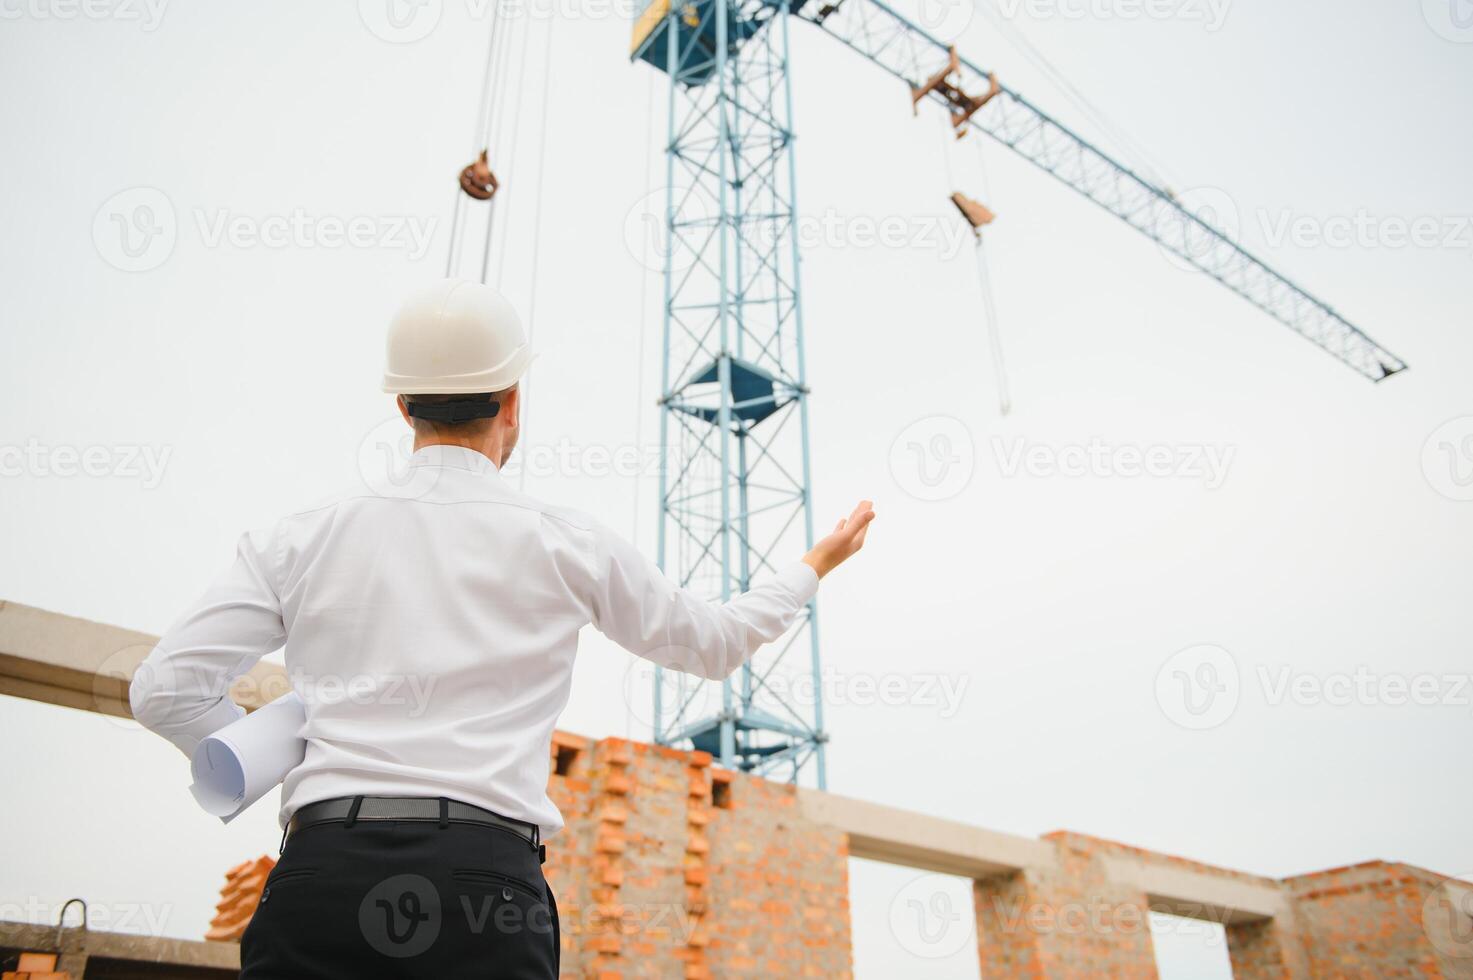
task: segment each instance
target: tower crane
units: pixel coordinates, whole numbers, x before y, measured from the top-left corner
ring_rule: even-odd
[[[661,444],[664,457],[659,490],[658,560],[681,584],[723,601],[747,589],[755,577],[774,571],[774,557],[814,541],[810,494],[808,398],[799,279],[789,51],[789,25],[796,19],[821,30],[909,87],[913,103],[941,104],[959,138],[975,129],[995,139],[1375,383],[1403,370],[1406,364],[1335,311],[1183,206],[1172,193],[1117,161],[980,67],[879,0],[651,0],[634,22],[630,55],[668,75]],[[654,691],[654,741],[708,750],[728,767],[797,778],[811,764],[818,786],[825,786],[824,674],[820,663],[817,605],[813,603],[789,636],[720,686],[658,671]]]

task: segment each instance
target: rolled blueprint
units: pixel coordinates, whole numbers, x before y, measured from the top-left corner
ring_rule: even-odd
[[[192,794],[204,810],[228,823],[280,783],[304,759],[306,743],[299,733],[305,722],[305,706],[295,693],[290,693],[213,733],[198,744],[192,758]]]

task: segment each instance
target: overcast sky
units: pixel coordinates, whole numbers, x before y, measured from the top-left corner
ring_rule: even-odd
[[[1455,875],[1473,872],[1472,789],[1460,760],[1473,720],[1470,662],[1473,508],[1473,339],[1465,327],[1473,286],[1473,35],[1450,1],[998,0],[1001,11],[1192,200],[1207,202],[1240,239],[1406,359],[1412,370],[1375,386],[995,144],[951,141],[933,109],[913,117],[905,88],[810,27],[792,30],[817,525],[871,496],[879,515],[864,554],[821,589],[825,661],[840,679],[829,707],[831,790],[1029,836],[1065,828],[1275,877],[1384,857]],[[0,219],[0,598],[157,633],[230,561],[236,536],[354,480],[394,416],[378,386],[383,326],[403,293],[444,273],[455,172],[470,158],[487,24],[481,5],[444,0],[424,31],[393,29],[376,3],[212,5],[0,1]],[[663,77],[627,62],[627,11],[591,0],[548,1],[520,21],[525,58],[508,62],[501,170],[507,181],[493,276],[529,316],[538,254],[528,447],[576,460],[527,473],[527,491],[591,512],[653,553],[656,483],[650,466],[600,467],[597,450],[649,458],[657,445],[658,279],[642,265],[642,215],[662,179]],[[277,847],[274,800],[223,829],[189,801],[184,758],[129,722],[0,698],[7,813],[0,874],[2,917],[52,921],[66,897],[87,896],[96,926],[200,937],[227,866]],[[854,864],[854,919],[861,973],[975,976],[975,954],[919,943],[893,916],[916,874]],[[647,694],[630,657],[588,634],[562,728],[592,735],[648,736]],[[932,13],[971,58],[1116,150],[986,18],[954,6]],[[1015,410],[999,418],[971,248],[945,198],[959,188],[997,211],[988,246]],[[1213,935],[1179,929],[1158,943],[1174,977],[1224,975]],[[899,678],[906,696],[889,704],[856,679]],[[552,27],[552,71],[542,112],[543,42]]]

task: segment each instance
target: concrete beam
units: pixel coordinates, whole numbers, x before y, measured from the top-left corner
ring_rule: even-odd
[[[1258,884],[1233,877],[1164,866],[1126,856],[1105,856],[1103,860],[1110,881],[1145,892],[1152,911],[1231,925],[1267,920],[1286,913],[1287,899],[1275,883]]]
[[[239,971],[239,946],[234,943],[204,942],[151,936],[88,930],[78,927],[62,929],[59,949],[57,944],[58,931],[56,927],[0,920],[0,950],[61,953],[60,967],[73,969],[73,977],[83,977],[87,959],[94,958],[155,966],[177,967],[188,971],[169,974],[204,978],[217,977],[234,977]]]
[[[135,669],[157,642],[157,637],[11,602],[0,601],[0,693],[127,717],[127,687]],[[1059,860],[1053,842],[997,832],[950,820],[804,788],[797,790],[804,817],[846,833],[851,856],[971,878],[1057,868]],[[1287,902],[1275,883],[1258,884],[1233,877],[1162,866],[1122,854],[1105,858],[1110,879],[1146,894],[1155,908],[1173,914],[1231,924],[1264,920],[1282,914]],[[282,666],[262,663],[232,688],[232,697],[250,711],[289,690]]]
[[[1028,868],[1053,868],[1057,862],[1055,846],[1047,842],[993,831],[932,816],[800,787],[798,792],[802,813],[809,819],[847,833],[850,855],[924,870],[975,878],[1016,872]]]
[[[129,718],[128,687],[136,668],[158,642],[155,636],[44,610],[0,599],[0,693],[63,706]],[[249,675],[238,680],[232,689],[232,698],[251,711],[287,691],[288,687],[282,666],[259,662]]]

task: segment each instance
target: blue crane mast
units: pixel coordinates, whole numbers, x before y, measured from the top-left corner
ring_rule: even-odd
[[[788,30],[793,19],[811,23],[909,86],[913,101],[942,104],[959,136],[976,128],[1022,156],[1374,382],[1405,369],[1407,365],[1332,309],[1181,205],[1172,193],[1133,172],[880,0],[652,0],[635,20],[630,54],[668,75],[666,170],[659,561],[679,582],[713,598],[729,599],[812,542],[808,410],[797,236]],[[654,740],[707,750],[729,767],[796,779],[811,762],[818,786],[825,786],[825,741],[817,609],[812,603],[792,633],[720,685],[657,671],[654,695]]]

